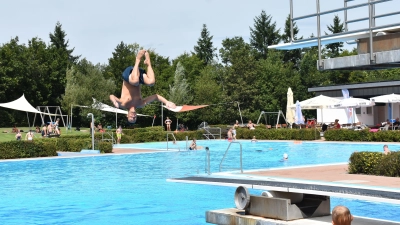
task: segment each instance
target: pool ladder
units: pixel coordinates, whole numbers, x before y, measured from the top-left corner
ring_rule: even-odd
[[[243,173],[242,162],[242,144],[240,142],[234,141],[232,143],[231,141],[220,163],[219,168],[220,173],[222,170],[222,164],[232,144],[239,144],[240,146],[240,168],[231,168],[234,169],[240,169],[241,173]]]
[[[169,141],[168,139],[169,135],[172,135],[174,141],[176,144],[176,139],[174,135],[174,133],[170,132],[171,133],[167,133],[166,137],[167,141],[167,152],[169,149],[168,145]],[[178,144],[178,148],[180,152],[180,147]]]

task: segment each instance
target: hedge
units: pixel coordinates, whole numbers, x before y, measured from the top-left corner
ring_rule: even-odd
[[[348,169],[350,174],[363,174],[385,176],[396,177],[400,177],[400,152],[393,152],[387,155],[380,152],[355,152],[351,155]]]
[[[48,138],[32,141],[18,141],[0,142],[0,159],[28,158],[40,157],[57,156],[57,151],[61,151],[78,152],[84,149],[92,149],[92,143],[91,139],[82,139],[60,138]],[[106,142],[96,141],[95,144],[95,149],[99,149],[102,153],[112,153],[112,142]]]
[[[367,129],[357,131],[346,129],[328,129],[324,134],[324,136],[325,140],[330,141],[350,141],[373,142],[399,142],[400,140],[400,131],[394,130],[385,131],[371,132]]]

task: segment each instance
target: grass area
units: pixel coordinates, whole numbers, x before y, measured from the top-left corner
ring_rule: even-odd
[[[0,142],[10,141],[15,140],[15,133],[11,133],[12,129],[11,127],[9,128],[0,128]],[[75,131],[74,129],[67,131],[65,127],[61,127],[61,135],[75,135],[86,134],[89,132],[89,128],[81,128],[81,130],[79,131]],[[22,141],[23,139],[24,141],[26,133],[31,129],[28,127],[18,127],[18,129],[23,130],[22,135]],[[41,138],[41,134],[39,133],[34,133],[34,139],[37,138]],[[31,128],[34,130],[35,130],[35,128]]]

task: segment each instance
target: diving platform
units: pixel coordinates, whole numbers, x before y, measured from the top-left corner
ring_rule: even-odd
[[[206,211],[206,222],[214,224],[240,224],[294,225],[303,224],[318,225],[331,224],[330,205],[330,197],[338,197],[396,204],[400,204],[400,180],[396,177],[389,177],[355,174],[347,174],[347,163],[336,164],[293,167],[265,169],[256,170],[224,172],[169,179],[170,182],[190,183],[207,185],[230,186],[238,188],[235,194],[235,201],[237,208],[219,209]],[[389,225],[400,224],[399,222],[381,220],[370,218],[355,217],[352,224],[375,225]],[[247,196],[247,193],[238,193],[239,188],[248,189],[265,190],[261,196],[254,196],[238,198],[237,196]],[[239,201],[249,199],[248,205]]]
[[[393,18],[392,21],[398,21],[398,18],[392,17],[400,15],[400,11],[396,11],[386,12],[382,14],[376,14],[375,5],[381,4],[390,9],[396,8],[396,2],[389,5],[393,0],[365,0],[364,3],[347,5],[354,0],[344,0],[344,6],[340,8],[320,12],[320,1],[316,0],[316,6],[317,12],[312,14],[297,17],[293,17],[293,0],[290,0],[291,42],[268,46],[269,49],[286,50],[290,50],[313,47],[318,47],[318,55],[317,66],[318,70],[374,70],[396,68],[400,68],[400,23],[385,24],[378,26],[376,24],[376,19],[387,18]],[[357,44],[358,55],[323,59],[321,55],[321,49],[323,45],[339,43]],[[322,15],[335,13],[344,11],[344,32],[329,34],[322,35],[320,21]],[[293,26],[294,22],[300,20],[314,17],[317,19],[317,36],[305,39],[294,40]],[[356,18],[351,20],[347,19],[347,14],[351,9],[366,7],[368,12],[368,17]],[[368,20],[368,27],[359,27],[353,30],[349,30],[348,24],[359,22]]]

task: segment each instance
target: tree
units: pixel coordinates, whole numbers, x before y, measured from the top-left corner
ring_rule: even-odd
[[[207,28],[206,24],[203,24],[203,28],[201,32],[201,36],[198,40],[197,42],[197,46],[194,47],[195,55],[196,53],[197,57],[203,61],[205,65],[209,65],[217,54],[214,52],[218,49],[213,47],[213,43],[212,40],[213,36],[210,36],[210,34]]]
[[[54,33],[50,33],[49,35],[50,37],[50,41],[52,45],[53,46],[57,49],[59,49],[66,53],[68,56],[69,62],[72,63],[76,63],[80,56],[73,56],[72,54],[74,50],[74,48],[70,49],[68,49],[69,45],[69,40],[66,40],[66,36],[67,36],[64,30],[62,30],[62,26],[60,22],[57,22],[54,31]]]
[[[186,79],[185,78],[184,67],[179,63],[178,62],[174,77],[174,84],[170,86],[169,100],[173,102],[177,105],[187,104],[191,102],[193,100],[193,96],[190,95],[190,90],[189,85]]]
[[[52,81],[51,90],[52,94],[49,100],[49,105],[60,105],[61,101],[61,96],[64,94],[66,82],[66,72],[69,66],[73,65],[76,63],[80,56],[73,56],[72,53],[74,50],[74,48],[68,49],[69,45],[66,39],[66,34],[64,30],[62,30],[62,26],[58,21],[55,27],[54,32],[49,34],[50,38],[50,45],[49,49],[53,57],[53,59],[50,64],[50,70],[49,77]]]
[[[244,116],[252,116],[249,114],[256,112],[254,101],[257,95],[257,90],[250,85],[253,84],[257,78],[257,75],[255,70],[256,66],[256,60],[252,52],[251,46],[249,44],[245,43],[242,37],[226,38],[222,42],[222,47],[220,50],[220,55],[223,63],[225,63],[225,68],[223,82],[224,80],[225,96],[226,102],[239,102]],[[227,108],[226,117],[229,118],[235,118],[237,114],[237,107],[230,107],[232,108]]]
[[[280,40],[280,31],[276,29],[276,22],[272,22],[272,17],[266,14],[264,10],[262,10],[261,15],[254,19],[254,28],[250,28],[250,45],[258,51],[257,59],[266,59],[268,52],[268,46],[271,45],[278,44]]]
[[[93,97],[100,102],[109,102],[109,96],[112,91],[115,90],[115,85],[112,79],[106,79],[102,73],[103,68],[99,64],[95,65],[88,61],[84,58],[85,59],[80,60],[76,66],[73,66],[67,70],[66,76],[67,84],[66,82],[65,94],[62,99],[62,106],[64,110],[69,111],[71,105],[93,106]],[[92,112],[95,116],[101,118],[101,112],[98,110],[93,110],[93,108],[85,109],[87,108],[82,108],[82,112],[85,117],[88,112]]]
[[[302,49],[295,49],[293,50],[286,50],[282,51],[284,52],[283,60],[286,64],[288,62],[292,62],[295,68],[298,68],[299,65],[298,65],[301,58],[301,53]],[[288,43],[292,42],[291,37],[291,33],[290,24],[291,22],[290,15],[288,15],[287,20],[286,18],[284,32],[281,37],[284,42],[284,43]],[[299,30],[295,22],[293,22],[293,39],[297,41],[297,35],[299,32]]]
[[[327,52],[327,56],[331,58],[337,57],[343,50],[343,42],[339,42],[337,43],[327,44],[326,46]],[[333,20],[333,25],[328,25],[327,28],[332,34],[344,32],[344,26],[343,22],[342,24],[338,15],[335,15],[334,19]],[[328,35],[326,32],[324,33],[327,35]]]

